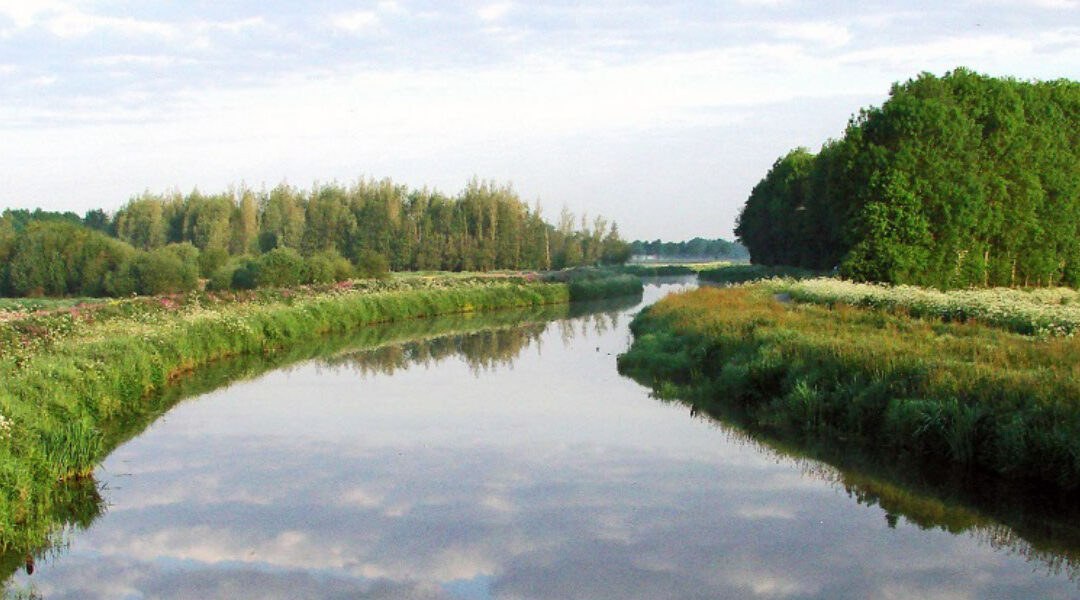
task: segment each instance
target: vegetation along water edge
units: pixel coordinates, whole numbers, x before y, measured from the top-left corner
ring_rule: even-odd
[[[271,371],[315,359],[336,367],[341,366],[365,372],[389,373],[411,362],[425,362],[460,353],[472,368],[479,370],[518,354],[553,321],[589,315],[599,323],[614,311],[624,310],[641,301],[637,296],[624,296],[599,301],[540,305],[514,309],[453,314],[421,319],[410,319],[360,328],[346,334],[317,337],[272,352],[239,355],[206,364],[171,381],[169,385],[141,399],[139,409],[101,422],[104,456],[130,439],[137,437],[161,416],[186,399],[195,398],[238,381],[255,378]],[[71,534],[89,527],[106,510],[105,499],[94,476],[59,482],[39,482],[42,487],[50,486],[51,502],[45,504],[45,518],[22,526],[17,546],[10,543],[0,555],[0,581],[7,581],[15,571],[62,550]]]
[[[744,411],[689,388],[676,386],[654,396],[663,403],[686,405],[694,417],[715,425],[718,432],[741,445],[748,445],[777,462],[794,463],[805,478],[824,482],[867,508],[877,506],[889,528],[895,528],[903,521],[925,530],[936,529],[958,535],[965,534],[988,546],[1022,557],[1036,569],[1050,573],[1063,573],[1072,580],[1080,580],[1080,507],[1068,494],[1042,488],[1018,487],[1004,480],[979,478],[975,483],[970,474],[953,470],[928,470],[906,461],[881,461],[873,453],[863,452],[838,439],[814,438],[778,431],[765,432],[751,422]]]
[[[917,318],[904,313],[840,303],[821,304],[781,301],[774,282],[724,288],[704,288],[668,297],[642,312],[630,326],[636,338],[630,350],[619,358],[619,370],[663,392],[687,388],[744,411],[755,426],[767,431],[794,431],[806,436],[832,438],[873,451],[888,460],[905,459],[928,466],[978,472],[1015,483],[1036,484],[1075,494],[1080,486],[1080,366],[1076,362],[1080,341],[1071,335],[1024,335],[993,320],[947,321],[932,315]]]
[[[363,281],[321,286],[214,293],[194,292],[186,294],[130,299],[24,315],[0,322],[0,502],[0,549],[26,546],[24,537],[41,538],[34,524],[50,521],[71,483],[90,475],[109,448],[102,424],[152,409],[145,399],[156,390],[161,390],[177,375],[227,356],[275,352],[324,335],[347,333],[368,324],[459,313],[563,303],[576,299],[641,293],[640,279],[633,287],[622,275],[608,280],[593,274],[581,292],[573,284],[538,281],[528,274],[523,277],[418,277],[388,281]]]

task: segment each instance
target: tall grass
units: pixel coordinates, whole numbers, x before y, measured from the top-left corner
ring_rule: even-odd
[[[953,323],[847,306],[786,305],[773,299],[768,285],[724,289],[706,288],[669,297],[640,314],[631,325],[636,338],[631,350],[619,358],[619,369],[663,389],[665,382],[705,389],[708,395],[745,410],[757,425],[769,429],[798,431],[808,435],[844,438],[893,458],[899,454],[932,464],[988,472],[1005,479],[1035,481],[1066,490],[1080,489],[1080,344],[1080,339],[1055,337],[1037,338],[970,323]]]
[[[642,277],[692,276],[697,274],[698,270],[690,266],[684,265],[644,265],[637,264],[633,265],[626,265],[619,267],[618,271],[631,275]]]
[[[643,292],[643,284],[640,278],[633,275],[622,273],[614,269],[581,267],[550,273],[546,276],[546,280],[566,283],[569,288],[570,300],[575,301],[586,301],[635,295],[640,296]]]
[[[782,277],[794,279],[804,279],[823,276],[825,273],[794,267],[739,264],[733,264],[711,269],[702,270],[697,273],[700,280],[718,284],[736,284],[773,278]]]
[[[32,546],[43,534],[33,524],[46,522],[61,487],[57,482],[76,480],[89,474],[112,445],[102,434],[105,425],[157,410],[147,398],[182,373],[227,356],[274,353],[326,335],[351,332],[369,324],[451,314],[564,303],[574,298],[571,284],[531,283],[515,277],[484,278],[422,279],[296,289],[264,290],[234,294],[192,294],[111,302],[48,313],[0,323],[0,543],[0,549]],[[624,281],[590,281],[589,294],[623,294]]]

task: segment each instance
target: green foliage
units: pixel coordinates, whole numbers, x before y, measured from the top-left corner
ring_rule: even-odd
[[[557,229],[542,220],[540,207],[529,208],[510,187],[474,179],[454,198],[426,190],[411,190],[387,180],[361,180],[352,185],[318,185],[308,192],[283,184],[269,191],[257,192],[242,187],[209,197],[195,190],[185,196],[177,192],[160,195],[145,193],[132,199],[110,219],[102,210],[89,211],[84,219],[74,214],[7,210],[0,214],[0,294],[20,296],[118,296],[194,289],[202,276],[212,289],[250,289],[262,285],[283,286],[347,279],[354,270],[340,257],[347,257],[362,278],[386,278],[391,271],[424,270],[473,271],[528,269],[622,263],[629,258],[630,246],[620,238],[617,227],[598,217],[578,221],[566,210]],[[252,261],[232,259],[258,254]]]
[[[356,273],[359,278],[367,278],[384,279],[390,276],[389,265],[387,259],[377,252],[370,250],[363,250],[358,253],[356,260]]]
[[[783,278],[795,280],[807,279],[822,276],[821,272],[796,267],[753,265],[727,265],[716,268],[702,270],[697,273],[700,280],[718,284],[736,284],[774,278]]]
[[[308,279],[312,283],[332,283],[350,279],[354,273],[354,268],[349,261],[334,250],[330,249],[319,252],[308,257],[307,262]],[[385,271],[385,276],[389,276],[389,272]]]
[[[198,283],[198,273],[197,258],[189,252],[195,248],[189,246],[171,245],[148,252],[138,253],[127,265],[130,280],[134,282],[134,292],[143,295],[152,295],[190,291],[196,288]]]
[[[205,277],[210,277],[229,262],[230,258],[228,251],[223,248],[212,248],[198,254],[197,266],[199,274]]]
[[[0,321],[0,550],[34,544],[31,534],[40,535],[51,514],[71,504],[67,487],[57,485],[58,479],[74,479],[88,474],[116,442],[107,432],[107,424],[156,410],[154,403],[144,401],[148,393],[165,387],[176,374],[230,355],[257,354],[288,347],[329,334],[351,332],[367,324],[447,314],[563,303],[570,301],[569,285],[525,282],[503,276],[486,277],[417,277],[284,289],[264,289],[248,292],[199,293],[101,302]],[[182,264],[175,249],[163,248],[141,255]],[[295,265],[295,256],[279,253],[282,264]],[[237,261],[231,265],[238,271],[257,261]],[[71,515],[67,522],[85,520],[85,516]],[[326,256],[332,262],[341,263],[340,257]]]
[[[254,260],[254,278],[256,286],[290,287],[307,282],[308,275],[307,266],[304,259],[299,252],[290,248],[276,248]]]
[[[735,232],[751,251],[753,262],[766,265],[791,265],[816,270],[839,268],[841,275],[858,280],[913,284],[937,287],[1077,285],[1080,281],[1080,119],[1080,84],[1068,81],[1028,82],[983,76],[960,68],[940,78],[928,73],[893,87],[887,103],[864,110],[851,120],[843,138],[826,144],[816,156],[800,148],[779,159],[748,197]]]
[[[988,473],[1005,480],[1032,481],[1066,490],[1080,489],[1080,394],[1080,380],[1074,366],[1080,337],[1027,337],[992,327],[915,318],[882,310],[779,303],[771,297],[776,287],[765,284],[732,288],[707,288],[666,298],[638,316],[630,326],[636,338],[629,352],[619,357],[619,370],[659,389],[668,381],[714,403],[745,414],[760,428],[843,440],[892,460],[900,453],[933,470],[943,466]]]
[[[643,293],[643,283],[639,277],[608,268],[597,268],[580,267],[545,274],[545,280],[563,282],[569,284],[570,299],[574,301],[581,301],[624,296],[639,295]]]
[[[672,260],[745,260],[750,258],[746,248],[737,242],[733,242],[722,239],[706,239],[697,237],[690,240],[679,242],[667,242],[657,239],[652,241],[636,240],[630,243],[632,256],[648,256]]]
[[[61,296],[70,295],[99,296],[107,293],[108,275],[135,256],[135,251],[127,245],[81,226],[63,222],[37,222],[29,225],[25,230],[8,238],[7,248],[0,251],[10,256],[7,266],[5,295],[22,296]]]
[[[619,268],[620,271],[625,273],[642,277],[660,277],[683,276],[692,276],[697,275],[698,271],[688,266],[682,265],[626,265]]]
[[[195,191],[185,196],[175,193],[161,195],[145,194],[133,199],[116,213],[111,226],[119,238],[149,251],[171,242],[189,242],[201,250],[201,275],[211,278],[225,263],[224,255],[237,256],[289,248],[308,256],[331,250],[350,259],[359,269],[368,252],[383,256],[391,270],[486,271],[496,269],[543,269],[600,264],[620,264],[629,258],[630,247],[619,237],[617,227],[600,218],[576,220],[567,210],[556,228],[542,220],[539,206],[530,209],[511,188],[474,178],[455,198],[427,190],[412,190],[385,180],[361,180],[351,185],[317,185],[308,192],[283,184],[269,191],[257,192],[243,188],[208,197]]]
[[[41,433],[41,445],[44,461],[52,468],[54,477],[61,480],[71,477],[84,477],[90,475],[102,457],[103,441],[101,432],[91,423],[82,421],[60,424]]]
[[[230,259],[224,264],[214,271],[208,279],[206,286],[207,291],[223,291],[233,289],[250,289],[254,285],[247,287],[234,284],[234,277],[238,269],[252,261],[250,257],[243,256]]]

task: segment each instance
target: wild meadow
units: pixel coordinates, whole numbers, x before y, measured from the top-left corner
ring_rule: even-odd
[[[830,305],[840,304],[884,310],[916,317],[928,317],[957,322],[973,321],[1023,334],[1038,335],[1072,335],[1080,326],[1080,292],[1070,288],[1031,288],[1023,289],[1001,288],[955,290],[947,292],[907,285],[862,284],[834,279],[817,278],[803,281],[781,280],[769,282],[769,286],[778,293],[787,293],[793,301]]]
[[[668,297],[640,314],[631,326],[636,338],[631,349],[619,358],[619,369],[667,394],[685,393],[688,388],[745,412],[758,427],[845,440],[894,459],[899,455],[934,465],[989,474],[1009,480],[1031,481],[1065,490],[1080,489],[1080,343],[1076,337],[1023,335],[1015,328],[946,320],[928,313],[916,318],[907,312],[861,307],[839,302],[822,304],[785,302],[775,297],[777,290],[802,290],[797,283],[771,283],[719,289],[706,288]],[[1016,304],[1018,312],[1052,302],[1053,292],[1043,292]],[[815,289],[848,285],[819,282]]]

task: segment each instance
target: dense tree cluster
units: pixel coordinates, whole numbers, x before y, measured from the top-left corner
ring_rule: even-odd
[[[737,242],[733,242],[722,239],[707,239],[696,237],[690,240],[679,242],[665,242],[658,239],[651,241],[636,240],[630,243],[632,256],[654,256],[660,258],[687,259],[723,259],[736,260],[745,259],[749,256],[746,248]]]
[[[992,285],[1080,285],[1080,84],[1071,81],[1029,82],[983,76],[961,68],[940,77],[929,74],[893,86],[888,100],[879,108],[865,109],[851,120],[842,139],[827,142],[816,156],[799,148],[778,159],[766,176],[755,186],[741,214],[736,232],[756,263],[822,269],[838,267],[842,275],[858,280],[916,284],[945,288]]]
[[[351,186],[323,185],[306,192],[284,184],[262,193],[244,189],[217,195],[144,195],[132,200],[114,216],[116,236],[138,248],[151,249],[170,243],[189,242],[201,250],[206,274],[233,256],[261,254],[279,248],[290,248],[305,255],[332,250],[356,263],[371,252],[385,257],[393,270],[440,270],[463,271],[520,268],[546,269],[617,260],[622,244],[616,228],[599,217],[589,224],[583,217],[577,230],[574,217],[564,210],[556,227],[543,222],[539,209],[531,209],[510,188],[474,180],[455,198],[427,190],[413,190],[385,181],[360,181]]]
[[[98,209],[81,218],[73,213],[6,211],[0,216],[0,288],[5,295],[119,295],[187,290],[206,277],[211,288],[238,288],[340,280],[354,273],[372,277],[394,270],[432,270],[553,269],[601,263],[618,264],[630,259],[630,246],[620,238],[617,227],[602,218],[578,220],[565,208],[555,226],[547,223],[510,188],[473,179],[456,198],[427,190],[412,190],[388,181],[361,180],[353,185],[318,185],[306,192],[285,184],[268,191],[234,189],[222,194],[144,194],[132,199],[111,217]]]

